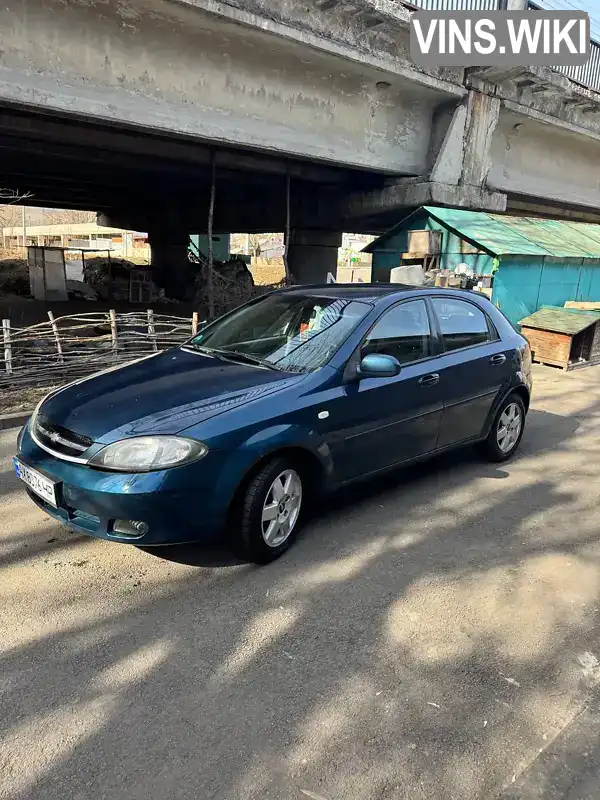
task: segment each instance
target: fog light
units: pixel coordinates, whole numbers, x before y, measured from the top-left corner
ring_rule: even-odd
[[[143,536],[148,532],[149,528],[148,524],[142,521],[116,519],[113,524],[112,529],[112,533],[128,537],[137,538]]]

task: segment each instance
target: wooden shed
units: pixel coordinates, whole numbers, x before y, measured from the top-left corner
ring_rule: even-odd
[[[566,301],[600,301],[600,224],[585,223],[532,217],[520,217],[459,209],[424,206],[406,215],[393,227],[365,248],[363,252],[372,254],[373,281],[389,281],[391,268],[419,263],[426,269],[436,266],[453,273],[460,265],[465,265],[484,281],[486,294],[489,278],[493,275],[491,300],[515,325],[522,318],[548,306],[563,306]]]
[[[600,312],[558,307],[545,307],[520,321],[521,332],[529,341],[532,351],[534,361],[545,364],[562,367],[565,371],[587,365],[600,363]]]

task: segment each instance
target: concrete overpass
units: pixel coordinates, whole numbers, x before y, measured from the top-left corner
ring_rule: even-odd
[[[428,73],[416,68],[408,58],[408,9],[393,0],[7,0],[0,12],[0,185],[34,193],[27,203],[98,210],[110,224],[149,231],[158,260],[164,265],[181,258],[189,232],[205,232],[208,207],[208,187],[214,161],[217,178],[215,230],[284,230],[286,219],[286,184],[290,179],[290,259],[297,279],[312,280],[332,267],[341,230],[381,232],[405,210],[425,202],[600,220],[600,95],[549,69],[479,70],[446,69]]]

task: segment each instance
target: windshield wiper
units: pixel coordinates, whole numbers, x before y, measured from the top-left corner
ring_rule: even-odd
[[[206,355],[213,356],[219,358],[223,357],[221,351],[216,350],[212,348],[206,347],[192,342],[188,342],[183,346],[193,349]]]
[[[188,345],[207,355],[211,355],[224,360],[228,360],[236,363],[241,362],[263,367],[276,371],[281,371],[281,369],[273,365],[272,363],[260,358],[239,351],[223,349],[212,348],[192,343]]]
[[[270,362],[255,356],[250,355],[242,352],[233,350],[212,348],[189,342],[186,346],[208,355],[238,363],[238,362],[251,364],[257,366],[265,367],[274,371],[281,371],[283,370]]]
[[[282,371],[270,362],[255,356],[245,353],[237,351],[225,349],[226,350],[212,350],[216,355],[233,360],[231,361],[246,363],[267,368],[276,371]]]
[[[192,342],[188,342],[184,344],[184,346],[210,355],[213,351],[209,348],[203,346],[199,344]]]

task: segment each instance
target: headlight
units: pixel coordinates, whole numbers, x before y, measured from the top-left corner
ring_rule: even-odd
[[[108,470],[128,472],[147,472],[182,465],[201,458],[208,452],[208,448],[203,443],[190,439],[174,436],[142,436],[119,441],[105,447],[89,459],[88,465]]]
[[[57,391],[53,390],[45,395],[38,403],[30,417],[29,421],[30,429],[33,429],[34,427],[42,405]]]

